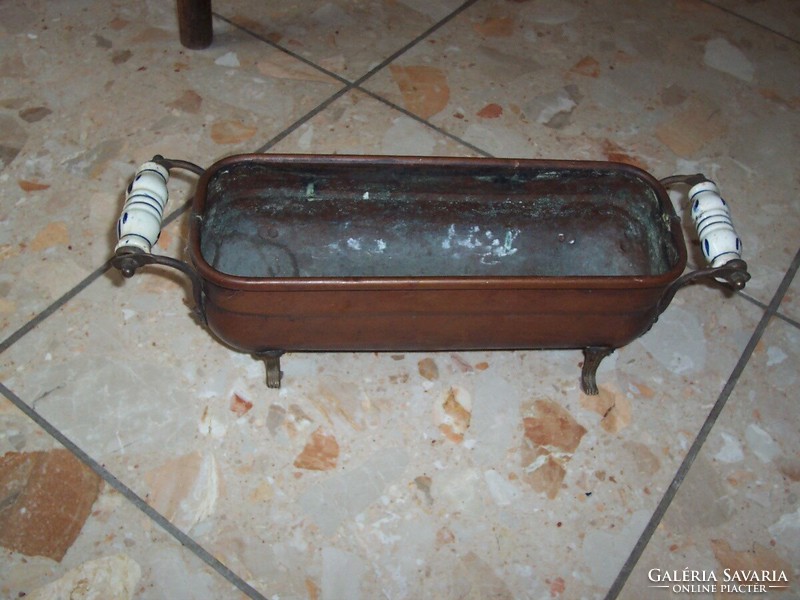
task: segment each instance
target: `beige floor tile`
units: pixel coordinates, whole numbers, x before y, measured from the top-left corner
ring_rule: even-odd
[[[740,584],[745,571],[769,571],[773,580],[754,584],[788,586],[788,590],[766,589],[771,597],[794,597],[798,596],[800,521],[798,513],[800,450],[796,412],[796,390],[800,360],[797,328],[773,318],[711,433],[627,583],[621,598],[641,598],[643,594],[670,593],[649,590],[648,573],[654,569],[669,573],[687,568],[703,572],[704,585],[716,585],[719,593],[722,585]],[[720,597],[710,592],[691,597]]]
[[[791,0],[771,0],[767,2],[750,2],[746,0],[714,0],[713,4],[731,11],[792,39],[796,42],[800,36],[800,9],[796,3]]]
[[[302,125],[284,140],[272,148],[272,152],[301,153],[442,156],[475,156],[476,152],[464,144],[430,128],[417,120],[392,109],[385,104],[358,90],[353,90],[337,100],[324,111]]]
[[[794,279],[787,290],[785,295],[779,308],[779,312],[784,315],[793,320],[795,323],[800,322],[800,279],[795,275]]]
[[[459,6],[461,2],[457,0],[431,3],[418,0],[404,0],[393,2],[352,3],[340,0],[328,1],[317,0],[300,4],[286,3],[266,3],[253,0],[232,2],[221,0],[214,3],[214,11],[255,34],[280,46],[349,81],[355,81],[416,38]]]
[[[9,492],[20,492],[15,488],[4,487],[0,516],[6,528],[10,522],[22,523],[26,519],[16,519],[8,513],[25,510],[32,517],[20,532],[30,536],[24,548],[16,551],[3,547],[0,565],[0,595],[4,598],[36,597],[53,599],[71,597],[70,592],[81,594],[92,593],[93,597],[150,599],[173,598],[245,598],[240,591],[159,527],[124,496],[105,483],[6,399],[0,397],[0,460],[6,465],[15,457],[45,456],[42,464],[55,475],[56,471],[71,487],[59,488],[59,482],[43,477],[29,479],[21,495],[4,496]],[[54,512],[67,517],[74,510],[78,492],[74,487],[78,481],[70,472],[84,470],[83,481],[90,486],[90,513],[72,516],[79,521],[63,556],[58,545]],[[50,504],[57,505],[68,500],[58,511],[44,512]]]
[[[479,0],[357,87],[348,87],[460,5],[406,1],[273,3],[215,1],[215,44],[195,53],[179,46],[174,3],[26,2],[0,3],[0,338],[6,338],[71,289],[77,294],[2,349],[0,382],[148,504],[139,507],[103,483],[91,513],[61,562],[3,550],[0,595],[15,597],[98,558],[123,553],[142,571],[135,598],[237,598],[229,582],[155,523],[152,508],[266,598],[603,598],[631,552],[723,389],[798,250],[797,155],[799,46],[790,40],[795,9],[784,0],[650,3],[644,12],[639,4]],[[158,153],[207,166],[222,156],[259,149],[275,152],[529,157],[629,161],[659,176],[699,171],[716,178],[731,205],[753,278],[745,291],[759,302],[704,284],[682,290],[649,332],[604,360],[598,373],[601,395],[591,398],[579,392],[580,351],[336,353],[287,353],[281,390],[265,387],[263,364],[227,348],[191,318],[191,295],[183,277],[149,267],[130,280],[99,270],[111,254],[124,187],[138,164]],[[793,409],[798,341],[795,280],[749,362],[692,469],[621,595],[627,598],[653,597],[647,570],[797,565],[797,418]],[[59,444],[0,398],[0,452],[52,452]],[[165,227],[156,252],[185,259],[189,212]],[[192,196],[197,176],[174,173],[170,212]],[[700,264],[685,196],[672,193],[689,242],[690,268]]]

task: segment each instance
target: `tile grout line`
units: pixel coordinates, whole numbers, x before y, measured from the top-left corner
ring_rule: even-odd
[[[795,44],[800,44],[800,41],[788,35],[776,30],[769,26],[719,4],[713,0],[701,0],[706,4],[730,15],[745,21],[772,34],[776,35],[785,39],[786,40]]]
[[[740,297],[763,310],[767,310],[768,305],[748,294],[738,290],[734,295]],[[775,317],[797,328],[800,328],[800,322],[786,314],[783,313],[777,308],[774,314]]]
[[[329,107],[333,103],[352,89],[352,85],[348,84],[333,94],[321,103],[291,124],[264,144],[253,151],[258,154],[262,154],[290,135],[300,127]]]
[[[480,0],[467,0],[465,2],[402,47],[391,54],[377,65],[355,80],[347,83],[347,85],[322,104],[317,111],[312,111],[297,121],[257,150],[257,152],[264,152],[285,138],[337,99],[353,89],[363,91],[361,85],[406,52],[469,8]],[[258,36],[257,38],[282,51],[289,52],[280,46]],[[328,71],[303,58],[304,62],[326,73]],[[428,122],[415,116],[416,119],[420,119],[424,124],[431,126]],[[348,81],[335,74],[337,80]]]
[[[191,537],[179,529],[152,507],[134,491],[123,483],[102,465],[96,461],[37,412],[31,408],[18,396],[0,381],[0,393],[47,433],[74,455],[105,482],[128,500],[172,537],[248,597],[254,600],[266,600],[266,597],[256,590],[224,564],[216,558]]]
[[[256,150],[259,154],[265,152],[271,148],[325,109],[333,102],[351,90],[357,90],[418,122],[484,156],[491,157],[490,153],[433,124],[376,93],[362,87],[363,83],[385,68],[399,57],[473,5],[480,0],[468,0],[406,44],[394,52],[366,73],[354,80],[350,80],[317,64],[312,61],[245,27],[218,13],[212,13],[215,17],[242,31],[277,50],[346,85],[321,104],[281,132]]]
[[[345,85],[352,85],[352,81],[330,70],[315,63],[296,52],[282,46],[281,45],[246,27],[217,12],[212,12],[213,17],[221,21],[267,45],[297,60],[329,77],[336,80]]]
[[[97,268],[82,280],[58,298],[43,310],[37,314],[4,340],[0,344],[0,354],[4,353],[8,349],[42,322],[51,316],[106,272],[110,266],[110,261],[106,261],[102,266]]]
[[[45,320],[51,316],[100,277],[111,267],[110,259],[94,270],[87,276],[46,307],[0,343],[0,354],[2,354],[23,337]],[[162,226],[167,226],[187,210],[191,203],[191,198],[180,207],[176,209],[163,221]]]
[[[779,312],[775,312],[775,317],[781,320],[790,325],[800,329],[800,321],[797,320],[790,317],[789,316]]]
[[[359,86],[356,89],[378,101],[384,104],[390,108],[420,123],[442,135],[455,141],[484,157],[490,158],[494,157],[491,153],[463,139],[441,127],[435,125],[419,116],[372,91]]]
[[[357,87],[393,62],[412,48],[451,21],[460,14],[468,9],[480,0],[466,0],[464,3],[406,44],[353,82],[353,86]]]
[[[779,306],[788,288],[792,282],[800,266],[800,249],[798,251],[761,319],[755,329],[730,375],[718,398],[700,429],[694,441],[678,469],[672,481],[665,492],[638,540],[606,595],[604,600],[615,600],[622,590],[667,511],[728,400],[772,317],[776,315]]]

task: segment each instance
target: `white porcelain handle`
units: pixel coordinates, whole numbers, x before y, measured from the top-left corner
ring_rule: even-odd
[[[732,222],[729,206],[719,194],[719,189],[713,181],[704,181],[691,187],[689,194],[689,198],[692,204],[691,213],[698,235],[703,254],[711,267],[719,267],[735,259],[741,259],[742,249],[742,244]]]
[[[118,242],[114,252],[122,249],[150,253],[153,245],[158,241],[161,231],[164,209],[168,200],[167,183],[169,179],[169,170],[160,164],[151,161],[143,164],[137,171],[128,189],[122,213],[117,223]]]

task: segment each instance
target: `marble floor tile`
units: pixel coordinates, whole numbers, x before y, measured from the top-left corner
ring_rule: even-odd
[[[795,279],[757,345],[749,345],[798,251],[798,79],[799,56],[793,4],[784,0],[639,3],[557,1],[513,2],[329,1],[294,4],[214,1],[215,42],[197,53],[179,46],[174,3],[83,0],[65,3],[0,2],[0,338],[0,379],[5,391],[101,467],[106,481],[84,486],[92,509],[74,539],[74,528],[44,539],[51,559],[2,548],[0,596],[12,598],[60,579],[62,585],[112,572],[120,583],[136,579],[133,598],[281,598],[323,600],[386,598],[604,598],[612,587],[720,398],[728,401],[621,593],[622,598],[655,597],[648,570],[749,568],[790,571],[796,596],[798,418],[794,409],[800,329]],[[113,226],[135,166],[158,153],[207,166],[223,156],[260,149],[268,152],[487,156],[611,160],[637,164],[659,177],[700,170],[717,179],[732,209],[753,277],[743,295],[700,284],[681,290],[650,331],[603,361],[598,374],[599,396],[580,393],[580,351],[332,353],[289,353],[282,358],[283,386],[267,389],[263,364],[224,346],[192,318],[191,292],[182,276],[148,266],[129,281],[103,267],[115,245]],[[0,491],[49,465],[77,465],[35,421],[0,397]],[[155,252],[186,258],[188,210],[165,226]],[[687,238],[691,269],[701,265],[684,189],[671,192]],[[178,210],[193,193],[197,176],[174,173],[169,212]],[[26,492],[0,501],[0,524],[5,510],[33,494]],[[391,62],[355,86],[354,82],[391,57]],[[743,351],[750,360],[733,385]],[[3,530],[3,544],[22,547]],[[28,477],[30,490],[49,482]],[[107,484],[113,477],[129,496]],[[428,37],[416,38],[444,19]]]
[[[751,2],[747,0],[713,0],[709,3],[721,7],[734,13],[740,15],[791,39],[796,42],[800,40],[800,7],[791,0],[772,0],[764,2]]]
[[[38,455],[49,458],[46,466],[68,482],[69,488],[58,488],[53,478],[41,477],[37,483],[30,482],[21,495],[27,495],[27,502],[19,502],[19,496],[5,496],[9,492],[20,492],[8,487],[7,471],[0,472],[4,486],[0,517],[5,528],[9,527],[9,512],[27,510],[33,518],[19,531],[29,537],[24,551],[3,548],[0,563],[0,598],[23,597],[56,600],[69,597],[91,597],[115,599],[212,598],[246,598],[240,591],[160,528],[133,504],[75,458],[68,459],[73,456],[5,398],[0,397],[0,462],[7,467],[8,459]],[[53,518],[47,507],[68,500],[59,510],[63,513],[74,510],[77,495],[84,493],[75,488],[77,481],[64,467],[86,471],[86,484],[91,486],[89,502],[90,513],[83,515],[64,555],[53,556],[54,546]],[[3,531],[4,547],[8,543]]]
[[[795,276],[784,297],[778,310],[781,314],[794,321],[795,324],[800,322],[800,278]]]
[[[273,152],[299,153],[362,154],[434,156],[475,156],[476,152],[465,144],[431,128],[425,124],[390,107],[360,90],[351,90],[326,109],[302,125],[272,148]]]
[[[750,588],[751,593],[732,597],[756,597],[755,592],[769,591],[768,597],[798,597],[800,593],[800,474],[800,430],[797,419],[797,389],[800,360],[800,333],[797,328],[778,319],[772,319],[709,436],[630,577],[620,598],[665,597],[671,592],[649,587],[663,583],[650,581],[661,573],[682,572],[685,567],[706,573],[704,585],[716,585],[716,589],[691,595],[698,598],[718,598],[723,585],[743,585],[744,572],[769,570],[771,581],[757,581],[750,584],[766,586],[763,591]],[[785,586],[781,593],[768,585]]]
[[[216,13],[262,38],[278,45],[349,81],[357,80],[415,39],[462,4],[462,0],[448,0],[434,3],[417,0],[366,2],[353,2],[345,0],[316,0],[300,4],[273,2],[216,0],[212,6]]]

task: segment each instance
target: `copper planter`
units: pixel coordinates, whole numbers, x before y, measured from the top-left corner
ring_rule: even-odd
[[[688,258],[679,220],[662,183],[638,168],[616,163],[491,159],[353,156],[239,155],[221,160],[203,172],[193,200],[188,264],[169,262],[193,276],[198,312],[213,334],[232,348],[266,358],[269,386],[280,385],[279,355],[289,351],[385,351],[498,349],[584,349],[585,357],[581,384],[586,393],[596,393],[595,370],[604,356],[647,332],[681,285],[711,275],[741,289],[748,277],[745,263],[736,256],[724,265],[683,274]],[[139,249],[121,246],[113,261],[128,276],[141,264],[164,261]],[[665,184],[704,182],[702,175],[665,179]],[[154,160],[168,169],[189,164],[158,157]]]

